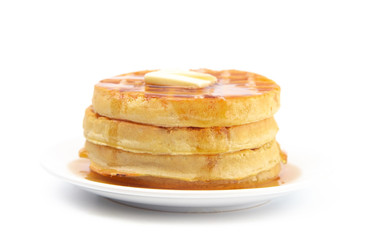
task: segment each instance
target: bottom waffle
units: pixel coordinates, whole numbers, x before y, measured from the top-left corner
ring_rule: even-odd
[[[231,189],[255,187],[273,180],[278,179],[281,168],[281,162],[285,162],[285,156],[281,151],[277,142],[274,140],[256,149],[249,149],[236,152],[210,155],[156,155],[141,153],[133,153],[110,147],[99,145],[86,141],[85,148],[91,162],[90,166],[91,170],[101,175],[111,177],[117,180],[122,181],[122,185],[153,188],[176,189]]]

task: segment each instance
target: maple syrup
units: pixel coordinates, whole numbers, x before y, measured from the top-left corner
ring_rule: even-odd
[[[230,70],[216,71],[205,69],[200,69],[198,70],[191,70],[214,75],[218,80],[216,83],[204,88],[187,88],[171,86],[157,85],[146,85],[144,79],[144,75],[151,71],[143,71],[124,74],[120,75],[100,81],[97,86],[109,89],[113,89],[125,92],[144,93],[147,98],[154,97],[179,98],[219,98],[240,97],[244,97],[262,94],[280,88],[277,84],[265,77],[252,73],[242,71]]]

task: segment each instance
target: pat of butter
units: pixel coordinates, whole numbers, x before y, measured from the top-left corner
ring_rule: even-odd
[[[203,88],[209,86],[217,81],[216,77],[209,74],[202,73],[191,71],[169,71],[159,70],[161,71],[156,71],[145,74],[144,79],[147,84],[159,85],[174,86],[179,86],[193,88]]]

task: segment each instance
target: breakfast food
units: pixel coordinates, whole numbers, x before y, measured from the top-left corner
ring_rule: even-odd
[[[272,141],[277,133],[278,127],[273,117],[249,124],[226,127],[212,127],[204,128],[182,127],[162,127],[151,125],[141,124],[123,120],[110,119],[95,113],[91,106],[85,111],[84,126],[84,133],[88,141],[97,144],[113,147],[127,151],[141,153],[168,154],[170,155],[199,153],[204,154],[211,154],[238,151],[240,150],[257,148],[268,142]]]
[[[280,87],[271,80],[257,74],[234,70],[215,71],[206,69],[189,71],[143,71],[124,74],[100,81],[95,87],[92,105],[86,109],[84,121],[84,132],[86,139],[85,152],[90,161],[91,170],[102,175],[119,179],[123,185],[143,187],[173,189],[232,189],[254,187],[278,178],[281,168],[281,164],[286,162],[286,158],[275,139],[278,128],[273,116],[279,107]]]
[[[150,71],[144,71],[121,75],[101,81],[95,86],[93,100],[93,108],[99,114],[114,119],[122,119],[139,123],[168,127],[203,127],[240,125],[258,121],[272,117],[279,108],[280,87],[272,81],[262,76],[252,73],[237,71],[214,71],[202,69],[198,71],[213,75],[218,79],[216,83],[205,88],[190,88],[155,85],[145,85],[144,75]]]

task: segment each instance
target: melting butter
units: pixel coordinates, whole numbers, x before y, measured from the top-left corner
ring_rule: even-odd
[[[216,82],[217,78],[215,76],[208,74],[191,71],[169,71],[159,70],[161,71],[156,71],[145,74],[144,79],[146,84],[160,85],[175,86],[179,86],[193,88],[203,88],[208,86]]]

